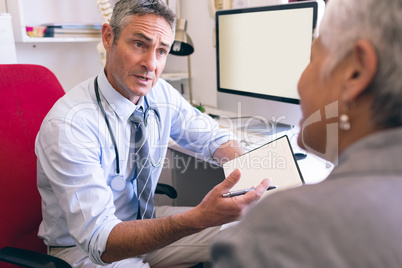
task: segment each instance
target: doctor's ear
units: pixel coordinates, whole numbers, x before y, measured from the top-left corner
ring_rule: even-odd
[[[102,41],[104,46],[107,52],[108,51],[109,51],[113,43],[114,37],[113,30],[111,26],[107,23],[104,23],[102,27]]]
[[[370,42],[365,40],[361,40],[355,44],[350,56],[350,64],[349,69],[346,73],[345,82],[346,83],[344,95],[345,99],[349,101],[353,101],[365,91],[372,82],[377,72],[378,64],[378,57],[375,49]]]

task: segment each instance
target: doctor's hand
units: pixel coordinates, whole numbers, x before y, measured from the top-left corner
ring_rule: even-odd
[[[264,179],[254,190],[250,191],[243,195],[232,197],[223,197],[222,195],[228,192],[240,179],[241,175],[240,170],[236,169],[221,183],[216,186],[207,194],[199,205],[193,209],[198,213],[199,219],[199,223],[205,228],[225,224],[236,220],[240,218],[250,206],[256,203],[266,191],[269,186],[269,179]]]

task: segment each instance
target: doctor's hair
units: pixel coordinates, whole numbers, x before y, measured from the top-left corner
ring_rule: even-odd
[[[163,18],[167,21],[171,28],[174,34],[175,30],[176,16],[175,12],[171,9],[161,0],[119,0],[115,5],[109,25],[110,24],[113,30],[114,38],[113,45],[117,41],[121,33],[122,28],[123,28],[127,25],[127,21],[130,16],[135,15],[141,16],[146,15],[153,14]]]
[[[323,46],[328,52],[328,56],[324,64],[321,75],[325,79],[333,70],[348,54],[352,52],[355,44],[360,40],[367,40],[372,44],[376,51],[378,59],[377,72],[372,82],[364,92],[374,96],[374,101],[371,108],[372,114],[372,122],[375,126],[385,128],[393,127],[402,125],[402,30],[402,0],[330,0],[327,5],[324,17],[319,28],[319,35]]]

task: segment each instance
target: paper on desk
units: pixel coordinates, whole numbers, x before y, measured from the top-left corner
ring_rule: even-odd
[[[241,170],[241,179],[230,191],[245,189],[257,186],[263,179],[268,178],[272,179],[270,185],[280,186],[276,189],[267,191],[263,196],[263,197],[273,192],[293,187],[299,186],[303,184],[303,179],[291,148],[288,137],[285,135],[262,146],[243,155],[224,164],[223,165],[224,172],[226,177],[237,168]]]

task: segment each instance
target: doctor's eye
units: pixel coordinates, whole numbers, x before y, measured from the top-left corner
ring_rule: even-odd
[[[140,42],[135,42],[134,45],[139,48],[142,48],[143,46],[144,45]]]
[[[165,49],[160,49],[158,52],[158,54],[162,56],[168,53],[167,52]]]

